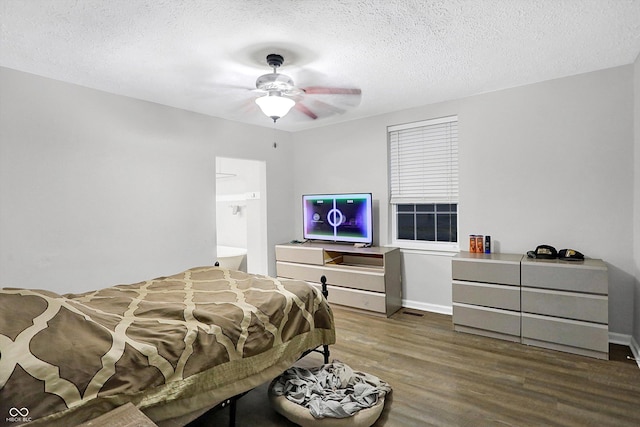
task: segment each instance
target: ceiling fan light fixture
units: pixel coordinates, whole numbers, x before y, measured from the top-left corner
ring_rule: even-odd
[[[267,95],[257,98],[255,101],[265,115],[273,119],[274,123],[279,119],[285,116],[296,103],[293,99],[282,96],[280,92],[276,91],[272,91]]]

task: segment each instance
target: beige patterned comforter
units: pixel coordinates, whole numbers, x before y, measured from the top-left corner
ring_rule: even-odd
[[[22,289],[0,289],[0,421],[13,425],[30,421],[37,425],[74,425],[131,401],[156,422],[175,418],[212,406],[236,394],[250,389],[276,376],[294,362],[303,351],[336,341],[332,313],[324,298],[316,289],[301,281],[285,281],[212,267],[199,267],[178,274],[129,285],[120,285],[89,293],[60,295],[49,291]]]

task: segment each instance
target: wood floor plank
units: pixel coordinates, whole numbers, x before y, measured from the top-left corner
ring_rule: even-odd
[[[332,348],[332,359],[340,360],[355,369],[376,375],[391,384],[393,392],[387,399],[383,413],[374,426],[539,426],[640,426],[640,370],[636,364],[600,360],[452,331],[451,316],[402,309],[390,318],[360,313],[334,306],[338,342]],[[265,384],[249,393],[238,402],[237,426],[294,426],[269,407]],[[192,426],[225,425],[227,414],[222,412],[197,421]],[[322,363],[320,356],[312,354],[299,363],[308,366],[316,366]]]

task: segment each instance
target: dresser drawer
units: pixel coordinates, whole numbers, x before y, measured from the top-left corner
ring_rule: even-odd
[[[510,310],[520,311],[520,287],[503,285],[457,281],[453,281],[452,285],[453,291],[452,297],[454,302],[463,303]]]
[[[349,289],[328,285],[328,300],[330,304],[334,304],[346,306],[379,313],[386,313],[386,299],[385,294],[376,293],[354,289]],[[311,283],[319,289],[321,289],[319,285]],[[387,313],[389,315],[393,313]]]
[[[541,289],[529,288],[521,288],[522,296],[522,312],[545,315],[604,324],[608,323],[608,297],[603,295],[584,294],[569,292]]]
[[[511,262],[478,260],[470,259],[452,259],[452,276],[453,280],[493,283],[497,284],[520,285],[520,264]]]
[[[476,306],[458,303],[453,303],[453,314],[454,324],[479,329],[485,330],[507,335],[520,336],[520,313],[492,308]]]
[[[554,344],[558,344],[600,352],[604,353],[608,353],[608,327],[604,325],[574,320],[555,318],[526,313],[522,313],[522,334],[523,342],[526,343],[525,339],[530,339]]]
[[[608,295],[608,278],[606,264],[600,260],[586,260],[583,262],[576,262],[552,260],[523,260],[521,267],[522,279],[521,286],[579,292]]]
[[[276,245],[275,247],[276,259],[280,261],[286,261],[302,263],[306,264],[323,265],[328,255],[322,248],[318,247],[298,246]]]
[[[281,277],[294,278],[311,282],[320,283],[320,277],[324,275],[327,279],[327,284],[341,286],[375,292],[385,292],[385,280],[384,271],[378,268],[373,268],[349,266],[327,266],[305,265],[278,261],[276,265],[277,276]]]

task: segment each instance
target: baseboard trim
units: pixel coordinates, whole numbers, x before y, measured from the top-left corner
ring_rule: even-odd
[[[630,342],[629,346],[631,350],[637,364],[640,369],[640,346],[633,336],[631,336]]]
[[[425,303],[417,301],[408,300],[402,299],[402,306],[406,308],[418,310],[423,311],[431,312],[448,315],[452,315],[452,307]]]
[[[611,332],[609,332],[608,337],[609,342],[613,344],[623,345],[628,346],[630,346],[631,342],[631,335]]]
[[[613,344],[624,345],[629,347],[638,366],[640,369],[640,347],[635,339],[632,335],[624,334],[609,332],[609,342]]]

